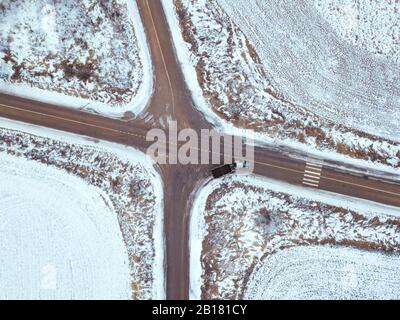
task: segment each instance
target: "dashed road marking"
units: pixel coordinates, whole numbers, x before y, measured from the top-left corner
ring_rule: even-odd
[[[322,162],[306,162],[306,166],[304,172],[302,183],[307,186],[318,188],[321,176],[322,170],[322,166],[323,166]]]

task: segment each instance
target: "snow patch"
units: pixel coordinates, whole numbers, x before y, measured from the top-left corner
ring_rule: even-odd
[[[0,277],[0,299],[131,299],[130,287],[131,279],[129,272],[128,256],[121,234],[115,212],[107,195],[99,189],[85,183],[80,179],[61,170],[49,167],[39,163],[0,153],[0,217],[3,227],[0,233],[1,252]]]
[[[261,261],[251,276],[244,297],[246,299],[269,300],[273,299],[298,300],[308,299],[315,300],[349,300],[400,299],[400,286],[399,267],[400,259],[399,255],[389,255],[376,252],[372,252],[342,247],[312,246],[310,247],[293,247],[276,253]]]
[[[164,245],[163,200],[163,183],[160,176],[153,166],[150,157],[132,148],[104,141],[95,141],[91,138],[0,118],[0,154],[5,153],[12,154],[15,159],[26,158],[34,166],[36,161],[48,164],[48,168],[66,169],[72,174],[77,175],[89,185],[95,185],[104,192],[111,200],[113,208],[118,214],[120,225],[128,251],[133,281],[138,284],[138,288],[134,291],[139,299],[165,299]],[[119,181],[120,190],[114,190],[111,181]],[[140,256],[140,263],[136,262],[134,256]],[[141,199],[132,199],[132,191],[133,196],[137,196]],[[131,185],[134,189],[130,190]]]
[[[398,252],[400,248],[400,241],[398,229],[400,224],[400,212],[398,208],[319,190],[310,189],[256,176],[231,176],[218,180],[211,180],[198,190],[191,213],[189,241],[190,253],[190,299],[204,298],[209,299],[240,299],[246,284],[246,279],[252,271],[252,267],[263,258],[290,247],[325,244],[391,252]]]
[[[124,0],[97,3],[90,0],[75,0],[75,1],[55,4],[50,1],[40,2],[25,1],[16,3],[4,3],[5,8],[0,30],[0,59],[0,91],[6,93],[20,96],[57,105],[72,107],[106,115],[110,117],[121,117],[128,111],[136,115],[143,111],[153,91],[153,72],[149,48],[136,1]],[[121,9],[125,4],[127,9]],[[114,17],[119,14],[119,20]],[[72,37],[69,30],[73,30]],[[80,27],[76,28],[77,23]]]

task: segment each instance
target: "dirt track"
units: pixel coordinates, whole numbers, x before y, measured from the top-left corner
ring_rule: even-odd
[[[165,128],[168,119],[177,120],[179,128],[207,129],[212,127],[194,106],[175,55],[166,19],[159,1],[137,0],[149,43],[154,69],[154,93],[144,113],[137,119],[116,120],[76,110],[0,94],[0,116],[88,136],[97,139],[102,139],[132,146],[143,151],[151,144],[145,141],[146,132],[152,127]],[[188,219],[191,204],[190,200],[196,187],[210,177],[211,165],[162,165],[160,169],[165,187],[164,192],[166,248],[166,259],[167,299],[187,299],[189,287]],[[320,189],[393,205],[400,207],[400,184],[387,180],[375,180],[364,173],[359,176],[345,171],[324,166],[320,178]],[[289,157],[281,150],[256,146],[255,173],[264,176],[295,184],[302,184],[306,163]]]

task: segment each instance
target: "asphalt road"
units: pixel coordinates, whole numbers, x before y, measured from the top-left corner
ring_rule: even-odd
[[[149,43],[154,69],[154,92],[144,112],[135,119],[127,115],[122,119],[113,119],[69,108],[43,103],[0,93],[0,116],[42,126],[84,135],[96,139],[106,140],[134,147],[144,152],[152,142],[146,141],[146,134],[150,128],[161,128],[166,129],[167,119],[177,120],[179,128],[209,129],[213,127],[194,106],[186,85],[175,53],[166,19],[159,1],[138,0],[138,5]],[[288,151],[277,148],[257,146],[255,150],[254,172],[259,175],[306,187],[315,188],[400,207],[400,184],[392,180],[372,177],[362,168],[357,168],[358,173],[346,169],[344,164],[339,168],[330,163],[311,158],[306,161],[287,156]],[[166,242],[166,286],[168,299],[187,299],[189,292],[189,274],[188,221],[194,193],[197,187],[210,178],[211,165],[178,165],[160,165],[159,169],[164,182],[164,214]],[[306,160],[308,155],[303,155]]]

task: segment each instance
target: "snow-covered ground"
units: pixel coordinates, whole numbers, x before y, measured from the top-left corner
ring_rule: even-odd
[[[248,286],[244,295],[245,299],[263,299],[267,300],[276,299],[363,299],[400,299],[400,256],[340,247],[320,246],[311,246],[309,247],[295,247],[280,251],[268,257],[257,266],[249,279]]]
[[[50,297],[54,294],[76,298],[73,294],[85,285],[93,286],[82,292],[82,297],[100,297],[103,292],[93,293],[109,284],[113,289],[105,297],[112,295],[127,298],[123,280],[130,285],[130,297],[137,299],[165,299],[164,268],[163,195],[162,182],[150,159],[134,149],[106,142],[95,142],[91,139],[0,118],[0,155],[4,169],[2,183],[0,191],[2,221],[7,217],[5,224],[0,224],[3,250],[8,250],[6,255],[2,255],[2,266],[17,265],[22,280],[22,273],[26,271],[26,278],[43,265],[43,278],[39,274],[20,286],[20,290],[32,294],[31,298]],[[54,270],[57,275],[57,282],[62,288],[54,293],[43,292],[38,289],[37,279],[44,279],[46,283],[50,281]],[[3,274],[12,276],[15,271],[1,269],[0,276],[10,290],[11,283],[3,278]],[[123,251],[128,264],[123,275],[114,275],[123,269]],[[96,272],[97,262],[112,259]],[[0,292],[6,296],[14,296],[18,292],[14,291]],[[80,282],[84,276],[74,276],[82,271],[87,277],[86,282]],[[104,284],[98,284],[96,280],[105,275]],[[33,243],[38,245],[37,251],[31,252]],[[38,262],[33,261],[35,252],[38,254]],[[23,255],[32,260],[21,261]],[[115,278],[115,287],[108,281]],[[61,244],[61,239],[72,240]],[[121,247],[121,237],[126,248]],[[25,219],[25,225],[17,227]],[[66,291],[66,285],[74,290]],[[30,243],[25,243],[31,235]],[[9,163],[10,169],[5,170]],[[26,170],[25,181],[23,175]],[[66,256],[63,261],[63,252]]]
[[[400,212],[397,208],[322,191],[312,190],[279,182],[269,179],[242,175],[227,177],[221,180],[213,180],[198,190],[190,219],[190,297],[196,299],[234,299],[243,298],[243,291],[254,267],[259,261],[289,247],[329,244],[344,247],[353,247],[365,250],[375,250],[385,252],[398,252],[400,248]]]
[[[284,2],[277,0],[265,2],[242,0],[217,0],[223,9],[254,45],[263,65],[267,71],[274,87],[284,96],[297,106],[307,109],[335,123],[341,122],[348,127],[357,129],[391,139],[400,140],[400,131],[397,126],[400,121],[400,74],[396,71],[400,66],[391,59],[376,58],[372,55],[357,48],[344,43],[319,15],[310,1],[302,1],[300,6],[297,2]],[[400,48],[400,34],[393,34],[397,39],[381,30],[375,30],[376,41],[389,39],[395,47]],[[394,30],[400,18],[398,13],[394,13],[395,21],[390,21],[382,10],[380,18],[382,24]],[[371,13],[376,9],[374,5],[365,4],[357,10],[362,13],[359,19],[372,19]],[[393,11],[400,8],[400,3],[393,1],[379,6],[389,8],[385,11]],[[353,17],[347,20],[347,27],[355,23]],[[364,25],[360,24],[359,33],[363,34],[369,31],[361,29]],[[343,29],[343,24],[336,24],[336,28]],[[354,0],[350,2],[356,4],[364,1]],[[335,19],[329,21],[335,24]]]
[[[0,218],[2,225],[0,236],[1,255],[0,262],[0,299],[130,299],[132,294],[128,255],[119,227],[116,214],[112,209],[112,204],[105,193],[62,170],[49,167],[43,164],[0,153]]]
[[[375,30],[387,45],[383,56],[354,46],[337,33],[338,26],[332,27],[336,19],[324,19],[310,1],[299,6],[293,2],[283,4],[279,1],[260,2],[255,1],[203,0],[163,0],[178,57],[182,65],[184,74],[197,106],[215,123],[226,131],[246,135],[248,131],[237,128],[254,130],[260,140],[292,147],[325,158],[333,158],[340,161],[357,162],[357,166],[370,166],[376,169],[392,171],[400,167],[400,136],[397,123],[400,117],[399,103],[400,99],[398,65],[394,56],[399,44],[395,12],[399,3],[387,2],[385,19],[380,21],[389,31],[381,33]],[[356,35],[363,34],[365,39],[381,40],[368,33],[371,28],[359,26]],[[366,4],[358,7],[364,19],[371,18]],[[365,21],[365,26],[376,25]]]
[[[400,3],[396,0],[379,1],[341,0],[313,0],[314,6],[321,15],[330,25],[338,35],[342,39],[355,46],[379,56],[383,56],[388,59],[400,65]]]
[[[152,68],[149,50],[136,2],[131,0],[103,1],[84,0],[62,1],[35,1],[31,0],[13,1],[0,1],[0,91],[19,95],[51,103],[64,105],[101,113],[112,117],[121,116],[128,111],[136,114],[143,110],[152,92]]]

